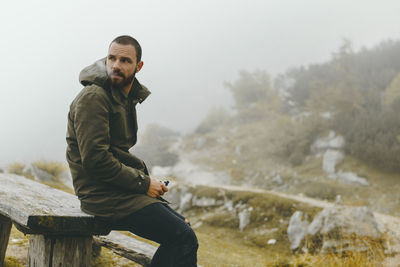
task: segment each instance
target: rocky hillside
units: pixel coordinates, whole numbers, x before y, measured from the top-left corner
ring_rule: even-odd
[[[260,187],[264,189],[303,195],[331,201],[338,199],[349,205],[364,205],[374,210],[394,215],[400,215],[400,176],[397,168],[400,164],[400,119],[397,112],[400,105],[400,67],[399,63],[400,42],[383,42],[372,49],[353,51],[349,43],[344,43],[329,61],[304,67],[294,68],[272,80],[268,73],[261,71],[250,73],[242,70],[237,80],[226,84],[235,102],[232,110],[213,108],[192,133],[170,141],[166,140],[171,134],[163,128],[157,138],[156,128],[152,128],[151,135],[145,134],[145,144],[133,149],[132,153],[137,153],[152,165],[155,174],[176,176],[197,183],[213,182],[237,185],[248,185]],[[141,151],[152,151],[152,144],[157,144],[163,139],[163,153],[141,155]],[[172,154],[174,162],[166,165]]]

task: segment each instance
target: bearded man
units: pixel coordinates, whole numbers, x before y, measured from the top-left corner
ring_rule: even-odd
[[[189,223],[184,217],[173,210],[161,196],[169,190],[164,184],[156,179],[151,178],[144,162],[130,153],[129,149],[137,142],[137,128],[136,105],[143,102],[150,94],[146,87],[140,84],[134,75],[143,68],[142,49],[137,40],[129,36],[119,36],[112,41],[109,48],[107,57],[98,61],[82,70],[79,77],[80,82],[84,87],[72,102],[68,116],[67,145],[67,159],[73,179],[74,190],[81,203],[81,208],[84,212],[94,215],[119,229],[125,229],[145,238],[158,242],[160,246],[153,257],[151,266],[196,267],[198,243],[196,236]]]

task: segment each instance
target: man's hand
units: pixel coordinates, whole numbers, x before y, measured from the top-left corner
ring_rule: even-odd
[[[164,195],[164,193],[168,191],[168,189],[164,184],[164,183],[156,179],[152,178],[150,178],[151,180],[150,185],[148,190],[147,195],[151,197],[158,197]]]

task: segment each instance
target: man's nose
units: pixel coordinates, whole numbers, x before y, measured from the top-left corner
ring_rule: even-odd
[[[120,61],[119,60],[115,60],[112,65],[112,67],[111,65],[112,70],[120,70]]]

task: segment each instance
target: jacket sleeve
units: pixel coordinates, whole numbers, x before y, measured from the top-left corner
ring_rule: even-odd
[[[147,175],[149,175],[149,173],[146,165],[144,161],[135,156],[129,152],[123,150],[118,148],[119,147],[112,146],[110,150],[117,159],[122,163],[128,166],[142,171]]]
[[[147,193],[150,183],[150,177],[140,170],[127,166],[119,161],[110,151],[110,141],[109,120],[111,107],[106,96],[93,91],[83,94],[76,102],[73,116],[74,122],[74,128],[81,157],[82,162],[82,166],[86,173],[93,179],[98,179],[131,192],[138,193]]]

